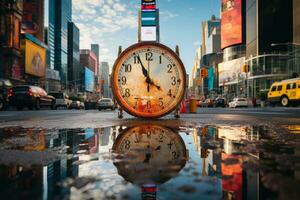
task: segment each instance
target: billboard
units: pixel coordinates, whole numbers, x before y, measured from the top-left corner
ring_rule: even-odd
[[[222,4],[221,23],[221,47],[222,49],[229,46],[242,43],[242,0],[222,0]]]
[[[155,26],[151,27],[141,27],[141,40],[144,41],[156,41],[157,39],[156,34],[157,36],[157,31]]]
[[[27,39],[25,39],[25,73],[39,77],[44,77],[45,75],[46,55],[46,49]]]
[[[141,8],[142,6],[142,10],[155,10],[156,8],[156,0],[142,0],[141,3],[142,3]]]
[[[90,68],[85,67],[85,91],[92,92],[94,92],[94,72],[89,69]]]
[[[245,62],[245,57],[244,57],[230,61],[221,63],[218,66],[219,82],[219,86],[234,84],[235,84],[242,80],[246,78],[246,74],[245,73],[241,73],[241,69]]]

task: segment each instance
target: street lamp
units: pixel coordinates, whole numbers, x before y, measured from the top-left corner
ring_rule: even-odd
[[[288,42],[286,43],[272,43],[271,45],[272,47],[277,46],[282,46],[284,45],[289,46],[287,45],[296,46],[300,46],[300,43],[294,43]]]

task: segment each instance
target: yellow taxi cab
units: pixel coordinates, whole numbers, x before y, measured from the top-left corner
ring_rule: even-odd
[[[292,103],[299,104],[300,100],[300,77],[298,78],[283,80],[279,82],[274,82],[269,90],[268,95],[268,101],[272,104],[280,103],[281,105],[285,107],[291,104]]]

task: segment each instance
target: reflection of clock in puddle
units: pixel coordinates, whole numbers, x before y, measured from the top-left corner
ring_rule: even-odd
[[[188,152],[180,135],[173,130],[168,128],[155,125],[142,125],[136,127],[128,128],[122,131],[118,136],[113,145],[112,149],[116,156],[116,161],[114,163],[118,170],[118,173],[127,181],[143,187],[143,184],[160,184],[164,183],[177,175],[184,166],[188,158]]]

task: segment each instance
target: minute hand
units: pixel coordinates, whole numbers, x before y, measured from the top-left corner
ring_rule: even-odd
[[[139,56],[138,57],[138,61],[140,62],[142,69],[143,75],[146,77],[148,77],[148,72],[144,66]]]

